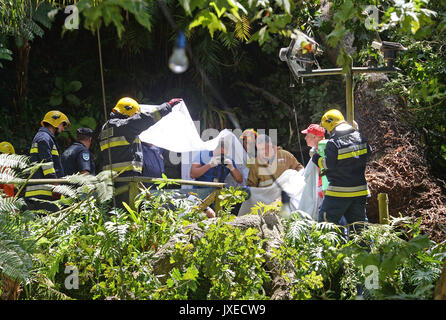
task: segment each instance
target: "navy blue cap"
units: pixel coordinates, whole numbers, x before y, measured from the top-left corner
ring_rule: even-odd
[[[89,128],[83,127],[77,129],[77,134],[84,135],[92,137],[93,135],[93,130]]]

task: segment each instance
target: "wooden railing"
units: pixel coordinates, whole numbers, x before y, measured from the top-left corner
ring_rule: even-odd
[[[124,192],[129,192],[129,205],[133,208],[135,208],[134,204],[134,200],[138,193],[141,186],[140,184],[149,183],[153,183],[161,181],[164,181],[170,184],[189,185],[210,188],[215,188],[215,191],[211,192],[208,196],[203,199],[199,207],[204,210],[213,203],[215,203],[215,212],[218,212],[220,208],[220,200],[218,196],[225,185],[225,183],[208,182],[190,180],[174,179],[168,179],[144,177],[134,176],[136,177],[118,177],[112,180],[115,182],[128,183],[128,185],[124,188],[115,189],[115,196]],[[29,185],[48,184],[76,184],[76,182],[70,181],[66,178],[60,178],[58,179],[32,179],[20,181]],[[197,193],[198,189],[179,189],[183,193]],[[0,183],[9,183],[0,181]]]
[[[146,183],[153,183],[159,181],[164,181],[168,183],[183,185],[188,185],[211,188],[215,188],[215,190],[211,193],[204,199],[202,201],[199,207],[203,210],[205,209],[213,203],[215,203],[214,211],[217,212],[220,210],[220,202],[219,195],[222,189],[225,185],[225,183],[207,182],[190,180],[174,179],[166,179],[156,178],[140,177],[134,176],[136,177],[119,177],[114,179],[115,182],[128,183],[128,188],[127,192],[129,193],[130,206],[134,209],[134,204],[133,202],[139,191],[141,184]],[[193,189],[185,192],[192,192],[197,191],[197,189]],[[116,195],[126,191],[126,189],[119,191]]]

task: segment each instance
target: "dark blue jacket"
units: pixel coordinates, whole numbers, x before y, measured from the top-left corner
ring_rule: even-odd
[[[365,138],[349,124],[344,123],[337,126],[332,132],[325,148],[325,157],[321,157],[317,152],[312,158],[312,161],[322,169],[326,174],[329,185],[326,191],[325,195],[335,197],[350,197],[369,196],[370,194],[365,175],[366,163],[372,151],[370,146]]]
[[[95,175],[95,166],[93,157],[87,147],[83,143],[79,142],[75,142],[67,149],[66,149],[62,155],[62,164],[64,169],[65,175],[72,175],[84,171],[88,171],[90,174]]]
[[[153,145],[149,146],[143,143],[142,142],[143,160],[143,176],[148,177],[161,178],[164,171],[164,166],[163,149],[160,148]]]
[[[139,134],[146,130],[160,119],[171,111],[171,109],[168,103],[162,103],[155,112],[144,112],[138,113],[130,117],[126,117],[119,114],[112,113],[108,122],[103,125],[100,137],[100,144],[102,159],[103,159],[102,170],[112,170],[118,172],[123,172],[120,177],[131,176],[142,176],[143,158],[141,142],[139,138]],[[109,151],[111,156],[109,159]]]
[[[30,150],[30,162],[43,163],[47,163],[37,170],[31,178],[34,179],[40,179],[44,178],[51,179],[60,178],[64,176],[64,172],[59,153],[59,148],[56,142],[54,134],[46,127],[40,127],[33,139]],[[50,186],[40,185],[27,185],[25,193],[25,198],[35,197],[37,198],[51,200],[52,198],[52,189]]]

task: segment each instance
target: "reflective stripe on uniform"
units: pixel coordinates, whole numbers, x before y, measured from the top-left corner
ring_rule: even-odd
[[[330,184],[325,192],[325,195],[329,196],[338,197],[351,197],[366,196],[370,194],[370,192],[367,185],[356,186],[354,187],[350,187],[330,186]]]
[[[54,167],[53,163],[50,163],[42,166],[43,174],[46,175],[51,174],[56,172]]]
[[[318,160],[318,167],[322,169],[327,169],[326,160],[326,158],[324,157],[320,157]]]
[[[337,159],[340,160],[349,158],[365,154],[367,153],[367,144],[360,144],[360,145],[344,148],[338,150],[338,154]]]
[[[25,197],[40,196],[38,195],[48,196],[52,196],[52,190],[53,186],[49,185],[35,185],[33,186],[27,186],[26,188]]]
[[[35,153],[39,153],[38,146],[38,144],[37,143],[33,143],[30,150],[30,154]],[[59,156],[59,153],[57,149],[56,145],[53,145],[51,153],[53,154],[51,155]]]
[[[105,149],[114,147],[119,146],[128,145],[130,144],[123,135],[119,137],[109,138],[109,139],[101,141],[100,144],[101,151],[105,150]]]
[[[114,171],[119,171],[117,172],[124,171],[133,171],[142,172],[142,167],[143,167],[142,163],[136,162],[122,162],[120,163],[116,163],[111,165],[106,165],[103,167],[103,171],[112,169]]]
[[[53,168],[49,168],[51,169],[43,170],[43,173],[46,177],[46,175],[56,173],[55,169]]]
[[[32,143],[30,151],[30,154],[34,153],[38,153],[38,144],[36,143]]]

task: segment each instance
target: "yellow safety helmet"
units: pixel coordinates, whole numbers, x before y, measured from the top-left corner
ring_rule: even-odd
[[[46,113],[42,121],[41,120],[41,125],[44,126],[46,122],[56,128],[62,123],[65,123],[65,126],[70,126],[70,122],[68,118],[65,114],[61,112],[56,110],[53,110]]]
[[[343,114],[338,110],[334,109],[330,109],[332,110],[327,111],[322,117],[320,125],[326,129],[330,132],[337,126],[345,121]]]
[[[119,100],[116,105],[113,109],[112,111],[116,113],[117,113],[131,117],[135,114],[140,112],[140,107],[137,101],[133,99],[128,97],[124,97]]]
[[[242,134],[241,134],[239,138],[242,142],[244,138],[248,139],[254,137],[254,141],[256,139],[258,135],[256,131],[253,129],[252,128],[244,130]]]
[[[2,141],[4,142],[0,142],[0,152],[2,153],[11,154],[15,154],[15,152],[14,148],[11,143],[10,143],[6,141]]]

